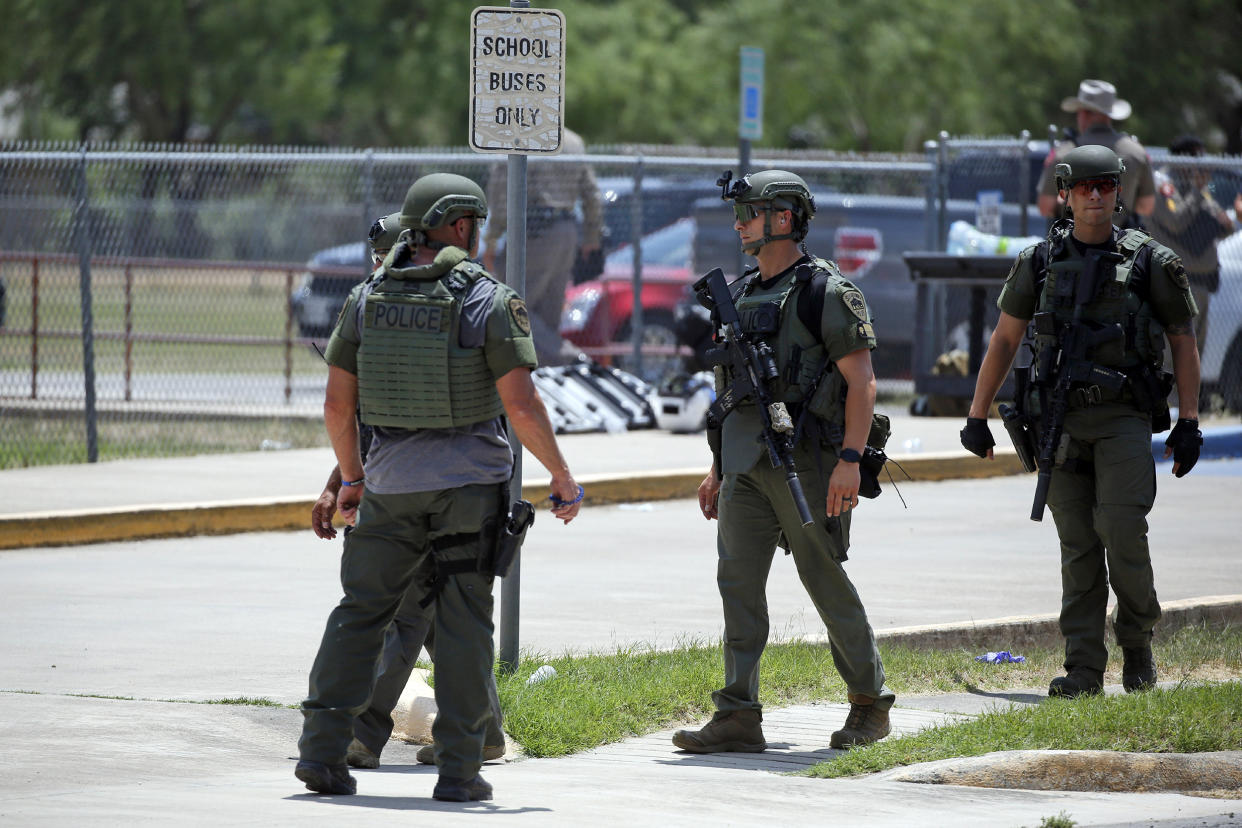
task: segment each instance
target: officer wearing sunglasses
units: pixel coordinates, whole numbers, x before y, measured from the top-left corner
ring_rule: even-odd
[[[1146,690],[1157,682],[1150,641],[1160,614],[1148,545],[1146,516],[1152,507],[1157,486],[1150,437],[1170,427],[1167,399],[1173,380],[1161,370],[1165,340],[1171,350],[1180,415],[1165,444],[1164,457],[1173,457],[1172,472],[1180,479],[1196,464],[1202,440],[1198,425],[1199,357],[1192,324],[1198,311],[1180,257],[1140,230],[1115,228],[1111,220],[1121,208],[1123,163],[1109,147],[1088,144],[1070,151],[1056,167],[1057,185],[1069,216],[1054,224],[1048,238],[1020,252],[997,302],[1001,312],[979,373],[961,444],[980,457],[992,458],[994,441],[985,418],[1033,319],[1032,365],[1018,368],[1016,409],[1039,441],[1060,411],[1063,430],[1055,451],[1047,500],[1059,535],[1063,592],[1059,624],[1066,644],[1064,665],[1068,674],[1052,680],[1048,695],[1073,697],[1101,692],[1109,655],[1105,640],[1105,617],[1110,583],[1118,601],[1113,633],[1122,652],[1122,685],[1127,692]],[[1052,402],[1068,380],[1067,409]],[[1073,339],[1089,344],[1084,355],[1065,344]]]

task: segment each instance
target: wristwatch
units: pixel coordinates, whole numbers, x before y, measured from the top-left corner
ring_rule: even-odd
[[[838,454],[839,459],[844,462],[853,463],[859,463],[861,460],[861,454],[856,450],[849,448],[843,448]]]

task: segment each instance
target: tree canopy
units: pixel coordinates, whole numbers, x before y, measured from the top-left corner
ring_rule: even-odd
[[[718,0],[562,0],[567,26],[566,122],[593,144],[664,143],[726,146],[736,142],[739,47],[762,46],[766,55],[764,137],[758,146],[913,152],[942,129],[958,135],[1015,134],[1025,127],[1039,137],[1048,123],[1071,123],[1058,105],[1086,77],[1110,79],[1135,110],[1123,126],[1149,144],[1164,144],[1180,132],[1197,131],[1215,149],[1242,152],[1242,10],[1235,0],[1134,0],[1122,10],[1101,0],[1048,0],[1039,4],[965,0],[773,0],[763,3]],[[146,0],[90,4],[62,0],[0,0],[0,92],[8,91],[23,138],[389,146],[462,146],[467,131],[470,5],[423,0]]]

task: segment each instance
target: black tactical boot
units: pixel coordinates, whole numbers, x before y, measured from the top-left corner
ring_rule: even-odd
[[[345,764],[332,765],[311,760],[301,760],[296,765],[295,776],[304,783],[309,790],[322,794],[351,795],[356,793],[356,782]]]
[[[672,737],[673,744],[680,749],[695,753],[736,752],[760,753],[766,749],[766,743],[761,727],[762,713],[757,710],[717,711],[710,722],[699,731],[679,730]]]
[[[891,729],[888,709],[877,709],[874,698],[856,694],[849,694],[851,707],[845,723],[842,729],[831,734],[830,744],[831,748],[842,749],[870,744],[887,736]]]
[[[1145,645],[1138,647],[1123,647],[1123,662],[1122,683],[1126,692],[1130,693],[1152,689],[1156,685],[1157,675],[1150,645]]]
[[[1101,693],[1103,688],[1103,672],[1087,667],[1075,666],[1069,668],[1066,676],[1054,678],[1050,684],[1048,695],[1052,697],[1058,697],[1074,698],[1085,694],[1092,695]]]
[[[464,779],[450,776],[440,775],[433,791],[433,799],[444,801],[462,802],[488,800],[492,800],[493,787],[483,779],[481,775],[477,775],[471,779]]]

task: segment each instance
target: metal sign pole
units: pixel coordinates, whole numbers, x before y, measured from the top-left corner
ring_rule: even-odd
[[[751,162],[751,141],[762,139],[764,68],[765,53],[763,49],[754,47],[740,47],[739,99],[739,166],[737,177],[741,178],[748,173]],[[736,262],[737,277],[740,278],[744,270],[744,254],[739,246]]]
[[[521,295],[525,294],[526,271],[527,179],[527,156],[512,154],[507,159],[506,283]],[[517,555],[514,560],[507,575],[501,581],[501,603],[499,659],[503,670],[515,671],[519,664],[520,588],[521,556]],[[510,424],[508,438],[516,459],[511,487],[513,493],[520,495],[522,488],[522,447]],[[528,5],[528,0],[510,0],[515,4]]]
[[[470,109],[470,147],[477,152],[507,154],[506,283],[520,295],[525,295],[526,280],[528,155],[560,153],[563,135],[564,15],[556,9],[531,9],[529,0],[510,0],[509,8],[484,6],[474,9],[471,18],[472,69]],[[502,581],[499,641],[501,669],[510,673],[519,666],[520,558],[516,558]],[[522,447],[510,425],[508,437],[515,456],[512,492],[519,497],[522,489]]]

